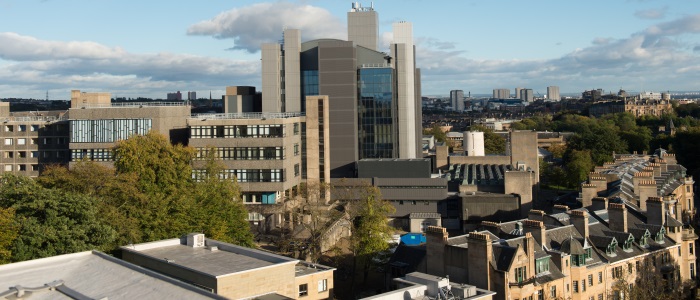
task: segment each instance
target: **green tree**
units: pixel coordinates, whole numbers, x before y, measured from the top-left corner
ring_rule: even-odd
[[[178,192],[183,188],[191,184],[191,169],[190,162],[193,158],[195,153],[193,148],[180,145],[172,145],[165,136],[155,131],[151,131],[145,135],[137,135],[118,142],[114,151],[114,165],[118,173],[134,173],[138,175],[138,181],[140,189],[150,195],[158,193],[173,194]]]
[[[371,258],[380,252],[388,249],[390,240],[392,235],[396,230],[388,224],[387,219],[396,209],[388,202],[382,199],[379,188],[371,186],[366,186],[358,189],[359,199],[351,204],[351,208],[354,225],[350,248],[353,253],[355,270],[358,264],[362,266],[365,282],[372,263]]]
[[[671,144],[679,164],[681,164],[688,169],[688,173],[696,178],[700,173],[700,151],[697,149],[700,149],[700,127],[695,127],[685,131],[679,131],[672,140]]]
[[[18,235],[18,227],[15,221],[15,210],[12,208],[4,208],[0,207],[0,264],[4,264],[10,262],[12,255],[12,251],[11,247],[14,241]]]
[[[240,189],[234,178],[225,178],[222,174],[222,168],[214,156],[215,148],[211,148],[207,155],[204,175],[194,186],[194,208],[200,212],[191,221],[196,229],[197,227],[210,238],[249,247],[254,247],[253,238],[247,219],[248,213],[242,202],[240,195]]]
[[[579,186],[580,183],[588,178],[588,174],[592,171],[595,165],[591,158],[590,151],[586,150],[578,151],[580,150],[573,150],[568,153],[568,157],[566,159],[567,186],[571,188],[575,188]]]
[[[44,188],[31,179],[7,174],[3,178],[0,187],[0,207],[14,209],[19,228],[19,232],[11,247],[12,261],[21,261],[94,249],[105,250],[112,244],[117,234],[99,215],[99,200],[94,197],[52,189]]]
[[[436,123],[429,129],[424,129],[423,133],[427,135],[432,135],[434,136],[436,141],[439,142],[446,142],[447,140],[447,135],[442,129],[440,125]]]
[[[484,146],[486,154],[505,154],[505,138],[500,135],[496,134],[493,130],[489,129],[484,126],[480,125],[472,125],[470,128],[471,131],[477,131],[484,132]]]

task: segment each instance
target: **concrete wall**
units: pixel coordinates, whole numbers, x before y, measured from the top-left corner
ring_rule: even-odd
[[[393,23],[394,42],[391,46],[392,57],[394,57],[395,66],[397,77],[397,96],[399,158],[416,158],[416,148],[415,99],[415,64],[412,23],[407,22]]]
[[[233,299],[238,299],[256,296],[269,293],[275,293],[295,299],[298,298],[298,286],[294,283],[296,282],[295,273],[295,264],[291,263],[287,263],[254,270],[221,276],[218,276],[216,293],[222,296]],[[313,288],[309,287],[310,291]]]
[[[303,276],[295,277],[295,282],[297,289],[297,294],[289,297],[297,299],[307,299],[311,300],[322,299],[332,299],[334,286],[333,275],[333,271],[331,270],[321,272],[317,272],[309,275]],[[298,297],[298,286],[302,284],[308,284],[308,295],[303,297]],[[318,289],[318,282],[325,279],[327,283],[327,290],[319,292]]]
[[[521,207],[521,214],[523,217],[527,217],[528,213],[532,208],[533,194],[533,187],[535,184],[535,180],[533,177],[537,175],[533,172],[525,171],[508,171],[504,173],[505,181],[505,194],[516,194],[520,195]]]
[[[329,100],[328,96],[307,96],[305,100],[306,104],[306,156],[307,180],[311,186],[318,186],[321,182],[330,183],[331,168],[330,131],[329,108]],[[330,195],[326,195],[326,199],[330,200]]]
[[[378,15],[376,11],[372,10],[366,11],[351,11],[347,13],[348,27],[348,40],[356,43],[357,45],[371,49],[375,51],[379,51],[378,46]]]
[[[92,93],[82,92],[79,90],[71,90],[71,108],[77,108],[81,107],[85,105],[103,105],[108,106],[111,102],[111,93],[104,92],[98,93]]]
[[[299,29],[286,29],[284,32],[284,74],[285,84],[284,89],[285,95],[284,94],[283,112],[299,112],[303,111],[303,105],[301,97],[300,58],[301,40],[301,33]]]
[[[281,54],[281,48],[279,44],[263,44],[261,48],[262,72],[262,112],[282,112],[281,101],[281,70],[280,70],[282,61]]]
[[[511,165],[511,156],[482,156],[478,157],[474,156],[449,156],[449,164],[491,164],[502,165],[500,164]]]

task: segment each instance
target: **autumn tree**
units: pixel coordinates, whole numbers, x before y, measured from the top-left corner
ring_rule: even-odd
[[[12,254],[12,250],[11,248],[14,241],[17,238],[19,229],[15,221],[15,212],[14,208],[4,208],[0,207],[0,264],[7,263],[11,261]]]

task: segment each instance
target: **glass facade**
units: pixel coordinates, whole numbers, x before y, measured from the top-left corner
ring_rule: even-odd
[[[359,153],[360,159],[365,158],[394,158],[396,146],[396,121],[393,108],[395,101],[393,68],[365,68],[358,71],[358,121]]]
[[[318,70],[301,70],[301,87],[302,85],[301,91],[302,95],[301,96],[301,108],[302,112],[306,112],[306,107],[305,102],[306,96],[315,95],[319,95],[319,89]]]
[[[151,119],[102,119],[98,120],[70,120],[70,143],[108,143],[115,142],[119,140],[124,140],[133,135],[145,135],[152,129],[152,123]]]

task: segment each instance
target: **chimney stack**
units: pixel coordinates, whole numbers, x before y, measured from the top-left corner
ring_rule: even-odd
[[[596,197],[592,199],[592,204],[591,209],[594,211],[607,209],[608,205],[608,199],[604,197]]]
[[[493,255],[492,242],[488,234],[476,232],[471,232],[468,237],[469,257],[469,262],[467,265],[467,275],[469,278],[468,282],[481,289],[490,289],[490,264]],[[435,273],[428,273],[435,275]]]
[[[588,217],[588,213],[583,210],[572,210],[570,213],[570,221],[574,226],[581,234],[585,238],[589,238]]]
[[[597,189],[596,185],[592,184],[583,183],[581,186],[581,199],[582,205],[584,208],[589,207],[592,205],[592,199],[597,196]]]
[[[529,211],[528,218],[529,219],[531,220],[544,221],[544,218],[545,212],[541,210],[536,210],[532,209]]]
[[[646,200],[647,212],[646,210],[647,220],[647,224],[659,225],[663,226],[665,223],[665,218],[666,216],[664,204],[662,198],[658,197],[650,197]]]
[[[526,235],[529,234],[535,238],[533,239],[541,245],[545,246],[547,245],[546,234],[546,227],[542,221],[536,220],[524,220],[523,225]]]
[[[609,224],[609,228],[614,231],[628,232],[627,219],[627,210],[625,205],[616,203],[610,203],[608,209]]]
[[[429,226],[426,230],[426,263],[427,273],[435,275],[445,274],[445,264],[444,257],[445,246],[447,243],[448,235],[446,231],[446,228],[437,226]]]

